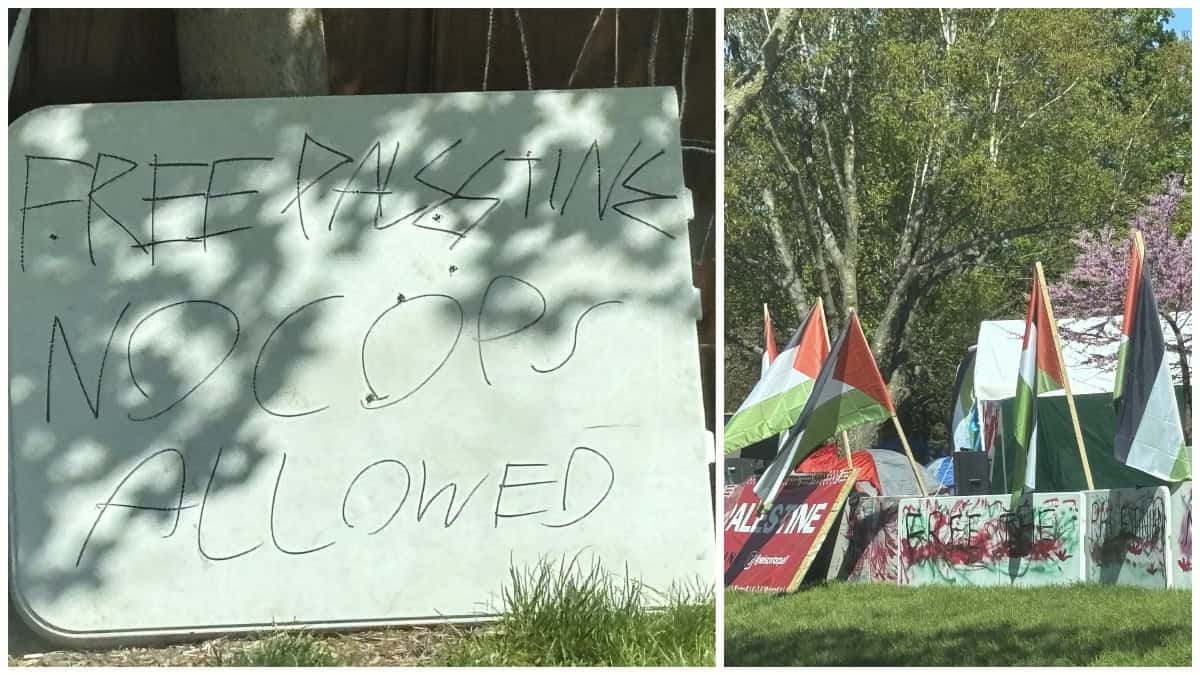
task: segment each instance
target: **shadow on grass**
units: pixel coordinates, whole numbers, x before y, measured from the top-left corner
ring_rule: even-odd
[[[1004,666],[1033,665],[1078,666],[1097,665],[1148,666],[1188,666],[1191,653],[1190,593],[1083,584],[1063,587],[1017,588],[904,587],[834,583],[815,585],[792,595],[766,595],[737,592],[725,593],[725,664],[732,666]]]
[[[1082,666],[1111,661],[1111,653],[1118,650],[1126,654],[1143,653],[1167,646],[1174,636],[1187,635],[1191,628],[1184,623],[1129,632],[1125,631],[1099,636],[1093,631],[1062,626],[1052,628],[1007,623],[991,625],[986,632],[973,627],[932,636],[926,634],[910,637],[901,626],[890,632],[883,633],[855,628],[805,628],[773,633],[765,637],[726,641],[725,665],[748,666]],[[1066,654],[1062,644],[1087,644],[1083,651],[1072,647]],[[1135,665],[1132,660],[1118,662],[1122,665]],[[1157,663],[1153,665],[1187,665]],[[1124,650],[1114,645],[1127,645]]]

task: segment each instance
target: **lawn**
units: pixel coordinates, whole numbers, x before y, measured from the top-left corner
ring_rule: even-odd
[[[728,591],[725,595],[725,664],[743,666],[1050,666],[1188,666],[1191,662],[1191,592],[1091,585],[1033,588],[904,587],[876,584],[829,583],[813,586],[787,596]]]

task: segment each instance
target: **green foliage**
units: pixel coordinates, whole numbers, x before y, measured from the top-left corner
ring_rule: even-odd
[[[1051,281],[1068,269],[1077,253],[1071,241],[1078,232],[1126,220],[1142,198],[1171,173],[1189,175],[1191,160],[1190,43],[1163,29],[1167,10],[1060,9],[966,10],[908,9],[804,9],[799,12],[801,29],[761,96],[762,104],[748,115],[726,149],[726,407],[733,411],[757,380],[762,303],[769,303],[781,340],[797,326],[808,304],[797,306],[785,285],[787,259],[796,267],[802,294],[812,302],[829,283],[825,304],[834,331],[851,304],[857,309],[911,436],[945,442],[955,368],[985,319],[1020,318],[1035,261],[1041,260]],[[726,63],[726,83],[753,60],[774,13],[740,8],[726,12],[726,33],[738,35],[740,60]],[[791,241],[787,248],[777,247],[765,226],[771,215],[764,204],[763,188],[774,191],[777,217]],[[849,260],[842,270],[825,251],[818,260],[817,216]],[[771,141],[773,127],[796,172],[779,158]]]
[[[907,370],[908,376],[905,384],[908,394],[898,406],[906,426],[923,436],[940,440],[950,438],[949,420],[953,404],[951,386],[960,361],[966,354],[966,346],[975,343],[981,322],[986,320],[1023,318],[1027,293],[1031,280],[1020,275],[986,267],[948,279],[931,294],[930,306],[936,308],[936,320],[916,322],[909,337],[910,350],[916,360]]]
[[[1009,587],[975,588],[944,586],[904,587],[891,585],[830,583],[785,596],[729,591],[725,597],[725,664],[741,666],[1041,666],[1187,666],[1191,660],[1191,592],[1082,584],[1062,587],[1016,588]]]
[[[324,643],[305,632],[279,632],[271,635],[252,644],[246,648],[219,655],[219,662],[212,665],[227,666],[258,667],[322,667],[339,665],[332,650]]]
[[[443,666],[713,666],[715,657],[715,606],[711,591],[700,587],[674,590],[663,596],[634,580],[615,578],[596,563],[584,571],[576,560],[564,560],[557,565],[545,560],[528,571],[512,571],[510,583],[503,593],[504,615],[494,627],[482,633],[462,637],[451,643],[439,659]],[[662,609],[647,609],[646,604],[662,605]]]

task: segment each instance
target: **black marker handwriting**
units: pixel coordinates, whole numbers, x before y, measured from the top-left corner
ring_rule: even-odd
[[[203,558],[212,561],[222,561],[235,559],[253,552],[262,546],[262,542],[239,552],[222,556],[211,555],[204,549],[202,536],[205,510],[208,500],[223,453],[223,447],[219,447],[202,497],[197,526],[197,548]]]
[[[181,452],[173,448],[166,448],[153,453],[141,461],[122,478],[106,501],[98,505],[99,511],[80,548],[75,565],[79,566],[89,543],[102,518],[110,507],[119,507],[142,510],[169,511],[175,511],[175,516],[171,529],[163,538],[169,538],[174,534],[178,526],[181,511],[187,508],[191,508],[196,505],[184,506],[183,501],[186,488],[186,462]],[[179,497],[176,506],[168,508],[140,506],[114,503],[113,501],[127,481],[147,463],[164,454],[169,454],[176,457],[179,462]]]
[[[543,318],[547,311],[547,301],[541,290],[531,283],[518,277],[510,275],[500,275],[493,278],[485,289],[480,304],[476,319],[477,326],[476,337],[478,356],[481,370],[486,384],[490,387],[492,383],[488,376],[483,354],[483,343],[499,340],[519,333],[531,327]],[[495,283],[502,279],[507,279],[521,284],[533,290],[539,298],[542,306],[538,315],[531,321],[514,330],[498,335],[486,337],[482,335],[484,313],[489,295]]]
[[[113,339],[123,317],[132,303],[126,303],[114,323],[102,357],[97,377],[95,401],[89,395],[79,370],[79,366],[71,350],[65,329],[59,316],[55,315],[52,321],[49,348],[46,383],[46,422],[51,423],[52,374],[53,368],[55,339],[57,335],[61,335],[63,344],[90,411],[95,419],[99,419],[101,403],[101,390],[104,372]]]
[[[564,359],[556,365],[545,369],[532,365],[529,367],[536,372],[544,374],[552,372],[561,368],[572,358],[576,350],[578,343],[579,329],[584,317],[593,310],[603,306],[617,304],[623,304],[623,301],[617,300],[611,300],[594,304],[584,310],[578,318],[575,325],[574,331],[574,335],[570,351]]]
[[[262,410],[273,416],[287,418],[301,417],[318,413],[330,407],[328,404],[311,410],[294,413],[283,413],[267,407],[258,390],[258,374],[268,345],[285,323],[301,312],[321,302],[333,299],[342,299],[344,295],[328,295],[309,302],[294,310],[278,322],[264,341],[257,356],[252,372],[251,383],[252,392],[256,402]]]
[[[144,323],[162,311],[175,307],[190,304],[199,304],[215,306],[223,310],[234,320],[234,336],[228,350],[216,365],[198,382],[180,397],[157,413],[141,416],[136,416],[132,413],[127,414],[130,420],[139,422],[146,421],[156,418],[172,409],[193,393],[219,370],[233,353],[238,343],[241,333],[241,324],[235,312],[227,306],[219,302],[208,300],[185,300],[162,306],[149,313],[138,322],[130,332],[127,342],[127,362],[129,374],[134,385],[144,398],[150,397],[139,383],[133,367],[133,341],[135,336]]]
[[[398,296],[397,302],[386,309],[373,321],[363,338],[360,353],[363,378],[369,392],[360,403],[365,409],[378,409],[388,407],[404,400],[413,395],[428,383],[444,366],[457,346],[465,324],[464,310],[460,302],[450,295],[431,293],[405,298],[402,294]],[[419,383],[411,391],[389,401],[390,395],[380,395],[371,382],[367,371],[366,360],[367,345],[375,328],[385,316],[398,307],[429,298],[440,298],[452,302],[458,313],[458,327],[453,341],[445,355],[435,368]]]

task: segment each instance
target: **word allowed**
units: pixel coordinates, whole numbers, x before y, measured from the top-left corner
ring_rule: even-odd
[[[495,486],[495,498],[489,513],[494,530],[504,521],[532,518],[543,527],[555,529],[569,528],[588,518],[609,496],[617,477],[613,465],[601,451],[580,445],[571,450],[561,471],[545,463],[505,463]],[[81,565],[90,542],[112,508],[172,514],[164,540],[176,535],[183,511],[199,510],[194,527],[197,552],[208,561],[227,561],[247,556],[265,545],[265,540],[216,551],[205,539],[220,529],[220,523],[204,522],[224,450],[219,447],[200,501],[187,502],[187,461],[182,451],[167,447],[147,455],[120,480],[106,500],[95,505],[96,514],[78,552],[75,567]],[[410,514],[413,523],[420,524],[437,501],[443,501],[446,511],[433,521],[442,528],[451,528],[492,474],[483,474],[458,502],[460,491],[456,481],[432,486],[426,461],[419,462],[419,480],[410,464],[395,458],[384,458],[366,465],[347,483],[340,501],[340,514],[343,525],[374,537],[390,527],[411,500],[414,504]],[[312,554],[336,545],[336,538],[316,546],[300,547],[287,543],[311,517],[297,515],[297,507],[310,501],[303,488],[282,489],[288,457],[284,451],[275,478],[268,512],[263,517],[272,547],[280,553],[292,556]],[[178,480],[162,488],[172,497],[168,503],[121,502],[121,495],[134,497],[144,491],[148,477],[164,475]],[[550,503],[542,509],[515,511],[511,505],[514,500],[527,505],[531,498]],[[593,480],[599,470],[607,475],[605,488],[599,496]],[[384,504],[384,509],[363,510],[363,504]],[[363,492],[378,499],[364,498]]]

